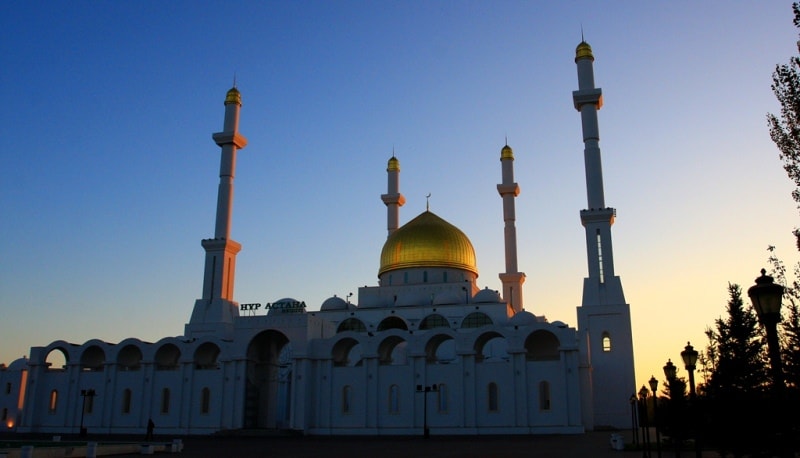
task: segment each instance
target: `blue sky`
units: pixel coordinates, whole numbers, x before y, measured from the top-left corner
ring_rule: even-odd
[[[264,303],[291,296],[316,309],[324,299],[376,284],[380,250],[386,236],[386,211],[379,194],[386,192],[386,163],[393,151],[401,162],[402,223],[424,211],[428,192],[432,211],[464,230],[476,247],[481,287],[501,289],[497,274],[504,269],[499,152],[507,137],[515,152],[515,172],[522,191],[516,202],[520,270],[526,272],[525,309],[574,325],[587,266],[579,210],[586,206],[580,121],[570,96],[577,87],[574,51],[583,33],[594,50],[596,84],[604,90],[605,104],[599,115],[606,203],[619,213],[613,229],[615,266],[632,309],[637,379],[641,385],[669,359],[677,360],[686,341],[705,347],[704,329],[725,312],[728,281],[750,287],[774,244],[787,263],[798,260],[791,235],[799,215],[764,117],[780,110],[770,89],[772,69],[797,52],[790,2],[469,1],[127,2],[9,2],[3,3],[0,18],[0,95],[7,105],[0,113],[4,179],[0,183],[0,251],[0,362],[7,363],[59,338],[78,344],[97,337],[114,343],[131,336],[149,341],[180,334],[201,291],[204,253],[199,240],[213,236],[220,153],[210,135],[222,129],[223,97],[235,79],[243,97],[240,130],[250,143],[238,156],[232,235],[243,247],[237,262],[236,300]]]

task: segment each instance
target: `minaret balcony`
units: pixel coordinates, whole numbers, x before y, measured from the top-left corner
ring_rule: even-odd
[[[596,209],[585,209],[580,211],[580,215],[582,224],[584,226],[591,223],[608,223],[609,225],[613,225],[616,215],[616,209],[608,207],[604,208]]]
[[[590,104],[595,105],[597,109],[601,108],[603,104],[602,91],[599,87],[593,89],[573,91],[573,99],[576,110],[580,111],[582,106],[586,104]]]

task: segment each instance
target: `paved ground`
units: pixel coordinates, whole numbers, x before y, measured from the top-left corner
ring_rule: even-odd
[[[293,436],[229,437],[195,436],[181,437],[185,449],[178,456],[182,458],[238,458],[265,457],[308,458],[317,457],[334,458],[343,457],[352,458],[369,457],[392,458],[532,458],[588,457],[593,458],[627,458],[642,457],[645,453],[640,449],[629,447],[622,451],[611,449],[611,431],[573,435],[543,436],[432,436],[426,439],[422,437],[349,437]],[[113,441],[138,442],[144,438],[91,436],[82,440],[106,443]],[[655,458],[676,456],[673,450],[662,450],[660,456],[653,447],[650,457]],[[631,431],[618,431],[625,443],[630,445],[632,437]],[[156,441],[169,444],[174,437],[156,436]],[[720,455],[712,451],[702,453],[702,458],[715,458]],[[695,458],[695,451],[685,450],[680,454],[685,457]],[[120,458],[142,457],[141,453],[116,455]],[[14,435],[2,435],[0,438],[18,440]],[[64,441],[78,439],[65,436]],[[166,451],[155,455],[167,456]]]
[[[613,451],[610,445],[611,432],[592,432],[581,435],[539,436],[465,436],[431,437],[427,439],[420,437],[324,437],[316,436],[294,437],[192,437],[184,438],[184,449],[180,456],[186,458],[234,457],[239,458],[262,457],[283,457],[300,458],[317,457],[334,458],[338,457],[423,458],[481,458],[485,457],[502,458],[530,457],[544,458],[553,457],[630,458],[643,456],[642,450]],[[631,433],[619,432],[627,443],[631,440]],[[674,456],[674,452],[663,450],[662,457]],[[694,457],[694,452],[684,451],[683,456]],[[709,451],[703,457],[714,457],[719,456]],[[138,457],[141,455],[124,455],[128,458]],[[656,458],[657,454],[654,448],[651,457]]]

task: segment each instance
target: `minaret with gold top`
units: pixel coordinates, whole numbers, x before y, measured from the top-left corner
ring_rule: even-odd
[[[405,204],[405,199],[399,190],[399,179],[400,167],[399,162],[394,155],[389,159],[387,166],[387,173],[388,185],[387,194],[382,194],[381,198],[387,207],[387,228],[388,232],[387,237],[391,235],[399,226],[399,207]]]
[[[584,278],[582,303],[578,310],[578,327],[581,337],[581,353],[586,359],[581,362],[584,388],[593,392],[592,405],[584,405],[585,420],[587,425],[624,427],[629,420],[629,398],[636,390],[631,324],[630,307],[625,301],[621,281],[614,271],[611,230],[616,214],[615,208],[605,207],[602,168],[599,141],[598,112],[603,104],[602,90],[595,87],[593,67],[594,57],[590,45],[583,40],[576,48],[575,62],[577,67],[579,89],[573,92],[574,107],[581,113],[588,208],[580,211],[581,222],[585,229],[588,267],[588,277]]]
[[[506,144],[501,150],[500,158],[502,171],[502,183],[496,186],[503,202],[505,256],[505,273],[498,274],[503,286],[503,297],[509,308],[509,317],[523,309],[523,301],[522,286],[526,277],[524,273],[518,271],[517,254],[517,242],[515,222],[515,199],[520,193],[519,185],[514,180],[513,162],[514,158],[512,148]]]
[[[238,304],[233,300],[236,256],[241,249],[241,245],[230,238],[233,203],[233,184],[235,175],[236,155],[238,150],[246,146],[248,140],[238,132],[239,116],[241,105],[241,95],[237,88],[233,86],[227,93],[225,101],[225,114],[222,132],[213,134],[212,138],[221,149],[220,174],[214,239],[202,239],[202,245],[206,253],[202,298],[196,301],[190,322],[187,326],[187,334],[193,334],[222,331],[231,333],[233,318],[239,315]]]

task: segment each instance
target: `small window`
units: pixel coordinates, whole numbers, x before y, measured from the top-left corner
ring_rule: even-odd
[[[85,413],[90,415],[93,411],[94,397],[94,395],[86,395],[88,396],[84,396],[85,408]]]
[[[161,400],[161,404],[160,413],[163,414],[168,414],[170,405],[170,391],[167,387],[162,390]]]
[[[5,394],[9,394],[11,393],[12,385],[9,381],[7,384],[6,382],[5,393]]]
[[[447,278],[448,278],[446,270],[444,273],[443,271],[443,282],[446,283],[447,283]]]
[[[602,338],[602,346],[603,352],[610,352],[612,347],[611,344],[611,340],[610,335],[606,332],[604,332]]]
[[[52,413],[56,413],[58,401],[58,391],[54,389],[50,392],[49,407],[49,411],[52,415]]]
[[[8,416],[8,410],[7,408],[3,408],[2,415],[2,420],[0,421],[4,422],[7,420]]]
[[[351,410],[351,388],[348,384],[342,388],[342,414],[349,414]]]
[[[539,383],[539,410],[549,411],[551,408],[551,404],[550,387],[549,382],[545,381]]]
[[[423,282],[426,283],[428,282],[428,273],[429,272],[425,271],[423,273]]]
[[[399,387],[396,385],[391,385],[389,389],[389,414],[399,414]]]
[[[128,414],[131,412],[132,396],[132,392],[130,389],[126,389],[123,391],[122,404],[122,414]]]
[[[447,385],[443,384],[438,384],[437,401],[438,413],[448,413],[448,394]]]
[[[492,382],[488,385],[488,412],[498,412],[498,388],[496,383]]]
[[[210,390],[208,387],[204,387],[202,391],[201,398],[201,414],[208,414],[210,410]]]

